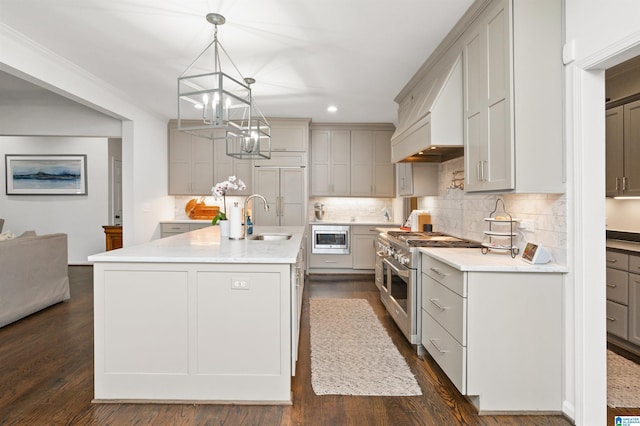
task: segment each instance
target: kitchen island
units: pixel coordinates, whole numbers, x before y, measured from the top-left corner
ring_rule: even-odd
[[[94,294],[95,402],[126,402],[155,401],[166,402],[291,404],[291,377],[295,372],[299,320],[304,279],[301,267],[304,227],[255,227],[254,235],[290,235],[290,239],[268,240],[231,240],[220,237],[218,227],[209,227],[190,232],[90,256],[88,260],[94,263]]]

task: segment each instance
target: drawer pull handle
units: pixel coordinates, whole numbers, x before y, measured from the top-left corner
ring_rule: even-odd
[[[615,259],[607,258],[606,261],[610,263],[617,263],[617,259]]]
[[[438,299],[432,299],[434,298],[430,299],[430,302],[434,305],[441,310],[445,310],[449,309],[449,307],[441,306]]]
[[[435,339],[431,338],[433,339],[429,339],[431,344],[436,348],[436,350],[442,354],[445,354],[449,352],[450,351],[443,350],[438,346],[435,340]]]
[[[436,268],[432,267],[429,269],[438,275],[442,277],[446,277],[447,275]]]
[[[607,283],[606,285],[611,288],[615,288],[618,286],[615,284],[611,284]]]
[[[616,320],[615,318],[607,316],[607,320],[613,322],[617,321]]]

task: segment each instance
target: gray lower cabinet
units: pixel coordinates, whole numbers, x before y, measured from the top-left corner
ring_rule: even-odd
[[[211,223],[200,223],[202,222],[193,223],[167,222],[160,222],[161,230],[161,238],[163,238],[183,233],[188,232],[206,227],[211,225]]]
[[[353,259],[351,253],[347,254],[315,254],[311,253],[309,257],[309,264],[310,268],[329,269],[351,269],[353,265],[352,260]]]
[[[640,355],[640,255],[627,252],[607,249],[606,254],[606,262],[607,266],[606,275],[606,318],[608,341]]]
[[[421,263],[421,343],[461,393],[468,396],[480,411],[560,411],[562,403],[562,273],[519,272],[462,271],[423,253]]]
[[[629,258],[629,279],[628,286],[629,290],[628,299],[628,338],[629,342],[640,347],[640,274],[632,273],[635,271],[640,272],[640,256],[635,256],[631,255]]]

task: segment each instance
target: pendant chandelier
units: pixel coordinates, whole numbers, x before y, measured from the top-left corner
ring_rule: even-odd
[[[187,68],[178,78],[178,130],[215,141],[225,141],[227,155],[241,159],[270,158],[270,128],[267,121],[254,104],[250,86],[256,80],[243,77],[217,38],[218,26],[225,24],[225,17],[215,13],[209,13],[205,19],[215,27],[213,40]],[[233,74],[222,70],[223,60],[225,65],[232,69]],[[212,50],[213,64],[207,54]]]

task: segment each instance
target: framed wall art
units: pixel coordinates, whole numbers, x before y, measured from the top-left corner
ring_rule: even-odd
[[[5,158],[6,172],[6,195],[87,195],[87,172],[86,155],[14,155],[6,154]]]

